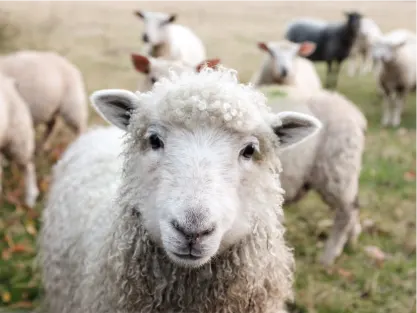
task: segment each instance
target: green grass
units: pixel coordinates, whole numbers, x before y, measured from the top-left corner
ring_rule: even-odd
[[[381,107],[376,92],[373,75],[350,78],[346,76],[346,70],[342,69],[337,90],[357,104],[367,117],[369,123],[360,186],[361,220],[373,220],[375,225],[362,234],[356,249],[348,247],[330,270],[324,269],[316,262],[330,228],[329,223],[332,219],[332,213],[315,193],[310,193],[302,202],[286,207],[287,240],[294,248],[296,260],[296,303],[292,312],[343,313],[382,313],[395,312],[408,313],[415,312],[416,272],[415,242],[416,236],[416,184],[415,180],[416,144],[416,98],[414,93],[408,99],[400,129],[384,129],[380,128]],[[30,310],[38,304],[42,294],[39,273],[35,266],[36,238],[41,224],[39,219],[52,165],[62,149],[71,139],[66,131],[62,131],[58,136],[58,145],[50,155],[38,157],[36,161],[42,193],[41,201],[33,210],[24,207],[18,202],[22,197],[22,185],[20,174],[13,166],[6,168],[3,180],[4,191],[0,217],[0,310]],[[107,48],[112,46],[100,36],[94,39],[78,39],[77,44],[84,48],[76,50],[75,44],[68,53],[85,73],[89,92],[99,88],[131,88],[136,82],[124,51],[112,57]],[[377,246],[391,257],[381,264],[375,263],[364,251],[365,246]],[[47,45],[29,37],[22,40],[21,47],[43,47]],[[115,36],[110,39],[119,41],[115,45],[124,46],[123,38]],[[324,65],[318,65],[319,74],[324,78]],[[241,41],[252,41],[241,35],[236,35]],[[51,38],[48,45],[55,43]],[[7,46],[4,51],[13,50]],[[110,76],[118,77],[111,81]]]

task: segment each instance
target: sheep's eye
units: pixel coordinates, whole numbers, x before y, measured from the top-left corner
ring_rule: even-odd
[[[255,145],[252,143],[248,145],[242,150],[241,154],[244,158],[248,159],[252,158],[252,157],[256,150]]]
[[[155,150],[157,150],[163,148],[163,143],[160,138],[156,134],[152,134],[149,138],[149,144],[150,144],[152,149]]]
[[[156,84],[154,83],[158,80],[154,77],[151,77],[151,83],[154,84]]]

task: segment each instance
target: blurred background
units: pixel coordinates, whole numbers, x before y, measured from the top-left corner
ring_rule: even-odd
[[[412,1],[380,1],[250,2],[120,2],[46,2],[2,2],[0,4],[0,53],[4,54],[20,50],[51,50],[59,53],[78,66],[84,76],[88,94],[98,89],[113,88],[136,89],[142,77],[132,66],[130,54],[141,50],[143,23],[133,12],[138,9],[178,14],[176,22],[192,29],[206,46],[208,58],[220,58],[224,65],[238,70],[240,81],[247,82],[259,67],[264,56],[255,44],[259,41],[280,40],[283,36],[284,27],[293,18],[307,16],[333,21],[343,21],[343,10],[356,10],[373,19],[384,32],[401,28],[416,32],[416,3]],[[332,221],[326,206],[315,193],[286,209],[287,238],[296,251],[296,305],[294,312],[362,313],[389,312],[415,312],[416,290],[416,257],[415,253],[416,197],[415,171],[416,153],[416,103],[415,92],[409,95],[400,128],[388,129],[380,128],[381,98],[377,95],[375,78],[372,73],[360,76],[348,77],[345,63],[340,74],[337,90],[358,105],[368,120],[369,126],[360,182],[361,219],[365,222],[358,249],[345,251],[332,268],[325,270],[316,263],[316,259],[328,234]],[[35,264],[36,238],[40,225],[39,218],[45,194],[48,189],[51,167],[74,136],[64,127],[58,127],[51,152],[36,159],[36,163],[41,199],[34,208],[28,208],[21,204],[23,185],[19,171],[13,164],[6,167],[3,179],[3,197],[0,210],[0,312],[34,309],[43,295],[39,275]],[[91,109],[90,123],[104,123]],[[316,63],[320,77],[324,79],[325,69],[324,64]]]

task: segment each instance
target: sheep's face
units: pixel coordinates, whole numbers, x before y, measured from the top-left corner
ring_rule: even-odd
[[[281,81],[285,79],[290,76],[293,76],[296,70],[294,67],[294,58],[298,56],[306,57],[313,53],[316,47],[314,43],[308,42],[304,42],[300,44],[287,41],[283,41],[279,42],[274,42],[266,43],[262,42],[258,43],[258,48],[268,53],[271,59],[272,72],[275,79]]]
[[[251,103],[265,100],[259,93],[208,71],[201,79],[197,74],[186,74],[170,83],[164,82],[155,86],[152,92],[139,95],[119,90],[107,90],[96,92],[91,98],[98,112],[109,121],[129,133],[124,170],[126,174],[125,183],[131,193],[132,202],[130,206],[137,208],[141,214],[141,220],[153,241],[160,245],[173,262],[183,267],[198,267],[208,262],[215,256],[253,232],[257,219],[267,219],[263,215],[262,206],[269,205],[280,208],[279,202],[282,196],[277,175],[279,161],[276,155],[279,150],[302,140],[318,130],[320,123],[315,118],[298,113],[286,112],[275,114],[268,112],[264,104]],[[275,212],[271,218],[278,218]]]
[[[168,77],[171,71],[179,74],[185,71],[200,71],[205,64],[207,67],[214,68],[219,64],[220,60],[218,59],[211,59],[204,61],[200,64],[195,67],[182,63],[184,62],[148,57],[143,55],[137,54],[131,54],[132,63],[135,69],[139,72],[146,75],[145,80],[145,84],[144,88],[141,88],[143,91],[151,89],[154,84],[162,78]]]
[[[167,26],[176,20],[176,14],[168,14],[157,12],[151,12],[137,11],[134,13],[144,21],[144,30],[142,38],[143,42],[155,46],[162,44],[166,41],[167,31]]]
[[[391,42],[389,41],[385,41],[382,39],[380,40],[375,42],[372,46],[372,50],[373,58],[376,60],[380,60],[384,63],[389,63],[394,60],[396,55],[396,51],[406,43],[406,39],[403,39]]]

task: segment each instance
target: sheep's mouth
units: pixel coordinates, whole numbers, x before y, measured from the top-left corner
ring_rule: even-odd
[[[201,256],[197,256],[190,253],[191,254],[181,254],[173,252],[171,253],[174,255],[178,258],[185,260],[194,260],[192,261],[198,260],[202,258]]]

